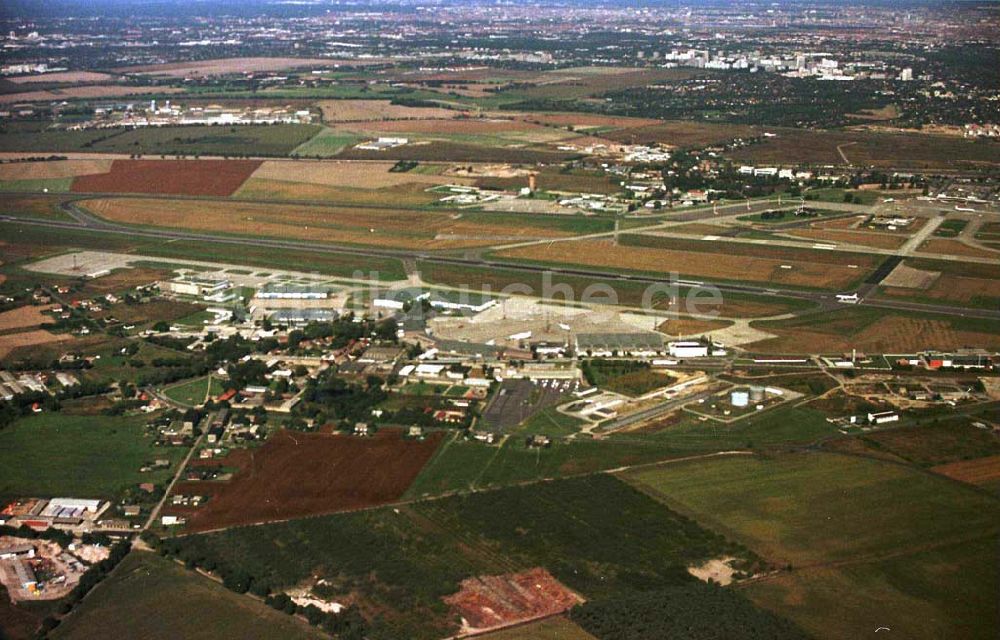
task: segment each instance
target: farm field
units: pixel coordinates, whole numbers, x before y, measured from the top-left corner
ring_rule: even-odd
[[[87,209],[104,218],[123,223],[257,236],[295,238],[303,240],[405,248],[447,248],[489,245],[500,237],[564,237],[574,234],[574,218],[568,218],[551,224],[542,217],[518,216],[521,226],[508,226],[503,216],[471,213],[456,217],[444,212],[365,207],[355,208],[312,205],[271,205],[245,202],[115,198],[87,200]]]
[[[787,617],[818,638],[831,640],[867,636],[876,627],[889,627],[893,633],[917,640],[958,637],[974,640],[991,640],[999,622],[993,594],[998,578],[995,540],[983,539],[938,547],[862,563],[802,568],[744,586],[739,589],[756,604]]]
[[[793,249],[786,251],[773,247],[750,246],[748,251],[737,245],[670,239],[623,236],[618,246],[607,240],[586,240],[577,242],[530,246],[499,251],[497,256],[536,262],[581,265],[654,273],[676,272],[684,276],[716,278],[731,281],[748,281],[813,288],[847,289],[877,264],[873,256]],[[781,265],[791,265],[792,269],[782,269]],[[848,264],[856,264],[859,268],[851,269]]]
[[[967,417],[949,421],[945,418],[938,422],[926,425],[881,430],[857,436],[858,439],[874,451],[891,454],[910,463],[927,468],[938,469],[942,465],[1000,455],[1000,437],[990,431],[977,428],[969,424]]]
[[[627,474],[625,478],[709,526],[728,532],[768,559],[779,564],[791,563],[795,566],[879,556],[928,544],[941,544],[974,536],[985,536],[996,529],[997,500],[911,468],[865,458],[825,453],[778,454],[772,457],[731,457],[707,461],[685,462]]]
[[[438,107],[414,107],[402,105],[392,104],[390,100],[362,99],[353,100],[327,100],[319,101],[316,105],[321,111],[324,122],[328,123],[423,119],[435,119],[454,118],[463,115],[463,111]]]
[[[21,181],[56,180],[92,174],[106,173],[110,168],[113,161],[106,159],[95,159],[93,160],[59,160],[47,161],[13,162],[0,164],[0,181]]]
[[[168,458],[176,465],[186,451],[180,447],[168,448],[154,447],[152,436],[146,434],[145,424],[149,417],[76,416],[43,413],[21,419],[0,432],[0,467],[5,470],[0,479],[0,495],[53,497],[59,495],[111,498],[129,486],[142,482],[162,482],[176,471],[176,467],[164,470],[141,473],[139,468],[157,458]]]
[[[51,309],[53,305],[38,306],[30,305],[20,307],[6,311],[0,313],[0,332],[7,332],[12,330],[33,328],[48,324],[53,324],[54,320],[52,316],[42,313]]]
[[[761,134],[759,129],[744,125],[699,122],[679,120],[673,121],[654,122],[645,126],[631,127],[601,135],[614,141],[626,144],[648,144],[655,143],[678,147],[695,147],[728,142],[735,138],[748,138]]]
[[[985,164],[1000,165],[1000,151],[997,146],[986,141],[967,140],[960,137],[922,134],[901,134],[859,131],[829,131],[798,129],[774,128],[777,136],[727,153],[734,161],[749,164],[773,164],[786,165],[809,164],[842,164],[843,160],[837,150],[839,145],[851,163],[857,166],[907,168],[915,170],[929,170],[951,168],[979,169]]]
[[[991,456],[953,462],[932,467],[932,471],[956,480],[993,490],[1000,494],[1000,455]]]
[[[247,160],[114,160],[108,172],[77,177],[73,182],[72,191],[78,193],[138,193],[213,196],[230,196],[261,166],[261,161]]]
[[[219,395],[225,391],[223,382],[213,376],[206,376],[201,378],[171,386],[165,389],[163,393],[170,399],[181,404],[189,406],[198,406]]]
[[[212,559],[220,572],[243,571],[256,583],[282,588],[325,576],[335,582],[329,596],[351,592],[363,613],[380,613],[369,631],[370,638],[426,638],[443,636],[454,623],[442,599],[459,591],[461,581],[472,576],[504,574],[538,567],[549,571],[556,579],[590,599],[660,585],[688,584],[693,580],[683,568],[724,553],[754,562],[746,552],[612,477],[601,475],[582,479],[562,481],[419,503],[402,507],[278,523],[169,540],[163,544],[182,558]],[[614,504],[624,520],[606,518],[607,504]]]
[[[85,99],[100,99],[118,97],[146,95],[152,94],[157,95],[183,93],[184,89],[177,87],[166,87],[119,85],[82,85],[59,88],[30,90],[16,93],[6,93],[0,94],[0,104],[11,104],[27,102],[42,102]],[[16,150],[25,150],[4,145],[3,149]]]
[[[183,126],[160,128],[74,131],[38,128],[34,130],[27,128],[9,132],[0,137],[0,151],[36,152],[83,151],[95,153],[110,153],[156,155],[181,155],[188,156],[209,155],[224,156],[229,155],[244,156],[252,149],[252,155],[284,157],[301,144],[313,137],[321,128],[315,125],[280,124],[276,125],[242,125],[238,127]]]
[[[37,329],[0,334],[0,358],[4,358],[18,350],[30,347],[36,347],[69,341],[73,339],[69,334],[54,334],[44,330]]]
[[[852,348],[871,353],[902,353],[929,349],[952,350],[969,345],[977,345],[984,348],[996,348],[1000,343],[1000,332],[992,321],[950,316],[936,316],[924,314],[919,317],[901,312],[856,307],[834,310],[819,317],[810,315],[784,320],[753,322],[753,327],[779,336],[753,343],[751,349],[761,353],[798,353],[833,354],[850,352]]]
[[[187,570],[176,563],[149,552],[134,551],[125,558],[112,575],[81,604],[49,637],[58,640],[95,640],[103,638],[143,638],[149,640],[168,640],[176,638],[213,639],[224,637],[251,637],[263,640],[301,640],[327,638],[325,634],[310,627],[304,622],[270,608],[261,602],[232,592],[211,580]]]
[[[433,433],[423,441],[403,440],[399,431],[383,430],[370,439],[329,433],[302,433],[283,431],[272,435],[261,448],[233,450],[226,457],[204,462],[209,466],[218,465],[238,469],[230,481],[222,482],[180,482],[175,490],[177,494],[193,493],[210,495],[208,502],[193,513],[188,513],[188,530],[201,531],[228,526],[270,521],[372,506],[398,499],[407,489],[438,447],[442,433]]]

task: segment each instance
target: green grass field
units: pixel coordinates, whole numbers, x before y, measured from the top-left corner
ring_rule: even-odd
[[[346,148],[360,142],[362,138],[352,133],[328,128],[324,128],[312,137],[303,142],[292,150],[291,155],[302,157],[317,157],[321,158],[335,156]]]
[[[60,640],[93,640],[111,638],[142,638],[146,640],[172,640],[176,638],[213,640],[219,638],[253,638],[263,640],[277,640],[320,639],[329,637],[306,624],[246,596],[238,595],[211,580],[186,570],[178,564],[148,552],[133,551],[115,570],[49,637]]]
[[[0,192],[38,192],[61,193],[67,192],[70,190],[73,180],[72,176],[65,178],[41,179],[31,179],[0,181]]]
[[[540,434],[555,438],[567,436],[578,432],[580,427],[584,422],[577,418],[560,413],[555,407],[548,407],[540,412],[535,414],[526,420],[517,427],[516,433],[521,436]]]
[[[176,471],[176,464],[186,452],[181,447],[167,448],[153,446],[153,438],[145,433],[146,417],[73,416],[56,413],[43,413],[19,420],[0,432],[0,495],[53,497],[66,495],[84,498],[97,497],[111,498],[129,486],[142,482],[163,482]],[[139,468],[156,458],[167,458],[174,462],[170,469],[140,474]]]
[[[838,433],[832,424],[827,422],[824,414],[814,409],[786,405],[762,412],[730,424],[724,425],[710,421],[703,422],[691,414],[683,413],[678,421],[667,421],[646,431],[627,433],[611,436],[611,441],[634,442],[655,442],[677,451],[692,453],[742,449],[766,448],[774,446],[810,443]]]
[[[735,457],[703,462],[681,463],[635,473],[628,478],[710,525],[732,532],[762,555],[777,562],[799,564],[844,560],[886,553],[929,542],[943,542],[975,532],[996,530],[999,501],[938,477],[901,466],[863,458],[821,453],[768,457]]]
[[[474,441],[464,441],[457,435],[445,443],[421,472],[406,495],[412,497],[503,486],[526,481],[584,474],[629,465],[651,463],[684,455],[669,445],[653,441],[619,442],[614,440],[596,441],[584,439],[553,443],[550,448],[527,448],[523,438],[528,434],[519,432],[509,438],[500,446],[490,446]],[[557,434],[539,427],[538,432]]]
[[[1000,502],[988,495],[902,465],[865,458],[819,453],[798,453],[771,457],[731,458],[685,463],[624,475],[626,479],[711,528],[721,531],[775,563],[790,563],[795,570],[746,586],[748,595],[759,604],[789,617],[821,638],[859,637],[881,625],[896,629],[906,638],[986,637],[997,616],[991,595],[996,593],[996,539]]]
[[[993,640],[999,623],[996,604],[997,585],[999,581],[996,540],[982,539],[889,558],[875,562],[803,569],[747,585],[741,589],[756,604],[784,615],[818,638],[842,639],[868,637],[877,627],[888,627],[893,637],[917,639],[961,638],[971,640]]]
[[[165,396],[176,402],[189,406],[197,406],[202,404],[207,400],[219,395],[225,391],[223,383],[213,376],[205,376],[168,387],[164,391]]]

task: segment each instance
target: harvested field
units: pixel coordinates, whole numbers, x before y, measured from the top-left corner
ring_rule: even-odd
[[[824,229],[813,228],[811,229],[796,229],[783,232],[787,235],[799,238],[829,242],[851,244],[883,249],[899,249],[906,241],[906,237],[873,232]]]
[[[230,196],[261,166],[261,161],[251,160],[113,160],[110,172],[80,177],[74,180],[72,191],[80,193],[141,193],[191,195]]]
[[[626,245],[622,244],[616,245],[609,241],[560,242],[549,245],[536,245],[502,251],[497,255],[534,261],[626,269],[655,273],[677,272],[682,275],[715,278],[736,281],[750,281],[816,288],[847,288],[875,266],[872,256],[815,251],[782,251],[775,247],[751,246],[752,253],[744,251],[737,245],[704,242],[699,247],[691,242],[670,239],[668,244],[684,248],[673,249]],[[850,269],[847,263],[858,265],[859,269]],[[792,269],[783,269],[781,265],[791,265]]]
[[[376,189],[414,183],[433,185],[454,183],[463,184],[470,184],[472,179],[412,172],[391,172],[395,162],[325,161],[265,161],[252,173],[251,178],[314,184],[318,185],[372,189]]]
[[[1000,348],[1000,333],[986,321],[981,322],[957,318],[912,317],[900,314],[851,310],[826,313],[822,319],[811,316],[789,320],[754,323],[754,327],[780,337],[752,344],[752,350],[762,353],[849,353],[852,348],[871,353],[907,353],[929,349],[952,350],[969,346],[993,349]]]
[[[114,69],[119,72],[183,78],[184,77],[222,75],[255,72],[274,71],[306,67],[329,68],[341,65],[361,66],[378,63],[378,59],[354,60],[347,61],[324,58],[258,57],[244,57],[204,60],[200,61],[125,67]]]
[[[478,576],[462,580],[460,591],[443,599],[451,606],[454,613],[462,618],[462,632],[474,632],[504,627],[534,619],[545,617],[561,613],[582,602],[582,598],[557,581],[549,572],[542,568],[534,568],[522,572],[497,576]]]
[[[960,461],[936,466],[930,469],[935,472],[953,479],[975,485],[993,485],[1000,482],[1000,455],[996,455],[977,459]]]
[[[371,208],[345,208],[315,205],[270,205],[245,202],[216,202],[160,199],[152,200],[117,198],[87,201],[86,207],[96,214],[117,222],[248,235],[297,238],[308,240],[382,246],[444,248],[488,245],[497,242],[497,237],[554,238],[572,235],[572,231],[554,228],[545,221],[528,221],[518,227],[496,222],[480,221],[470,216],[455,218],[450,214],[424,211]]]
[[[41,312],[51,309],[52,305],[46,306],[24,306],[0,313],[0,331],[9,331],[15,329],[34,328],[44,324],[53,324],[54,320],[51,316],[45,315]]]
[[[235,450],[223,459],[208,462],[238,469],[231,481],[223,483],[178,483],[177,494],[211,494],[208,503],[189,515],[188,528],[196,532],[230,526],[287,519],[360,508],[391,502],[401,496],[436,450],[443,434],[439,432],[432,433],[423,441],[404,440],[399,431],[383,429],[370,439],[330,433],[302,433],[283,431],[271,436],[261,448]]]
[[[107,173],[110,169],[112,162],[106,159],[96,159],[94,160],[63,160],[32,162],[14,162],[0,164],[0,180],[36,180],[65,178],[93,174]]]
[[[429,118],[438,119],[454,118],[466,113],[462,111],[437,107],[413,107],[393,104],[388,100],[330,100],[317,102],[316,106],[321,109],[323,120],[328,123],[345,122],[356,122],[390,120],[408,120]]]
[[[99,83],[113,80],[115,77],[108,74],[88,71],[69,71],[5,78],[10,82],[16,84],[39,84],[62,83],[72,83],[76,84],[85,83]]]
[[[17,349],[25,347],[33,347],[72,340],[71,336],[67,334],[53,334],[43,330],[33,330],[16,333],[6,334],[0,335],[0,359],[7,357],[10,353]]]
[[[760,131],[756,128],[744,125],[682,121],[668,121],[652,125],[604,134],[608,139],[627,144],[645,144],[656,143],[679,147],[695,147],[730,141],[734,138],[745,138],[758,135]]]
[[[77,99],[122,97],[132,95],[153,94],[168,94],[183,93],[185,89],[177,87],[130,86],[124,85],[85,85],[83,86],[5,94],[0,94],[0,104],[9,103],[68,100]]]
[[[965,244],[959,240],[953,239],[931,238],[920,245],[918,251],[929,253],[969,257],[991,258],[1000,260],[1000,251],[993,251],[986,249],[982,249]]]

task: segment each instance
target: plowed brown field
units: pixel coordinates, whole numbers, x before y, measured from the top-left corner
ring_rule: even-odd
[[[179,482],[174,494],[210,496],[206,504],[194,511],[167,510],[188,516],[188,530],[198,531],[356,509],[391,502],[401,496],[437,449],[443,433],[435,432],[422,441],[403,439],[400,431],[384,429],[369,438],[328,433],[303,433],[283,431],[274,435],[260,448],[235,450],[219,461],[196,461],[194,465],[217,464],[238,469],[230,481],[222,482]]]
[[[78,177],[74,181],[71,191],[81,193],[136,193],[223,196],[231,195],[257,170],[262,162],[253,160],[114,160],[109,172]]]

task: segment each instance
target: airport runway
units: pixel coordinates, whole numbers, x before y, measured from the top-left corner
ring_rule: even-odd
[[[88,231],[111,235],[181,241],[207,242],[232,245],[242,245],[296,251],[306,250],[321,253],[410,260],[415,259],[431,263],[483,268],[497,268],[528,273],[551,273],[560,275],[585,277],[611,281],[617,280],[645,284],[672,284],[665,279],[646,275],[621,273],[590,268],[546,266],[467,256],[463,257],[435,254],[412,250],[369,247],[358,247],[271,238],[244,238],[168,229],[134,228],[103,220],[69,203],[63,203],[62,208],[76,222],[20,218],[12,216],[0,216],[0,221],[72,231]],[[806,291],[749,284],[735,284],[699,279],[676,281],[680,287],[712,287],[720,291],[767,297],[773,296],[807,300],[818,304],[821,310],[844,306],[837,303],[835,293]],[[944,305],[935,305],[892,300],[864,299],[863,306],[954,316],[1000,320],[1000,310],[978,309]],[[868,282],[862,293],[874,290],[876,282]]]

